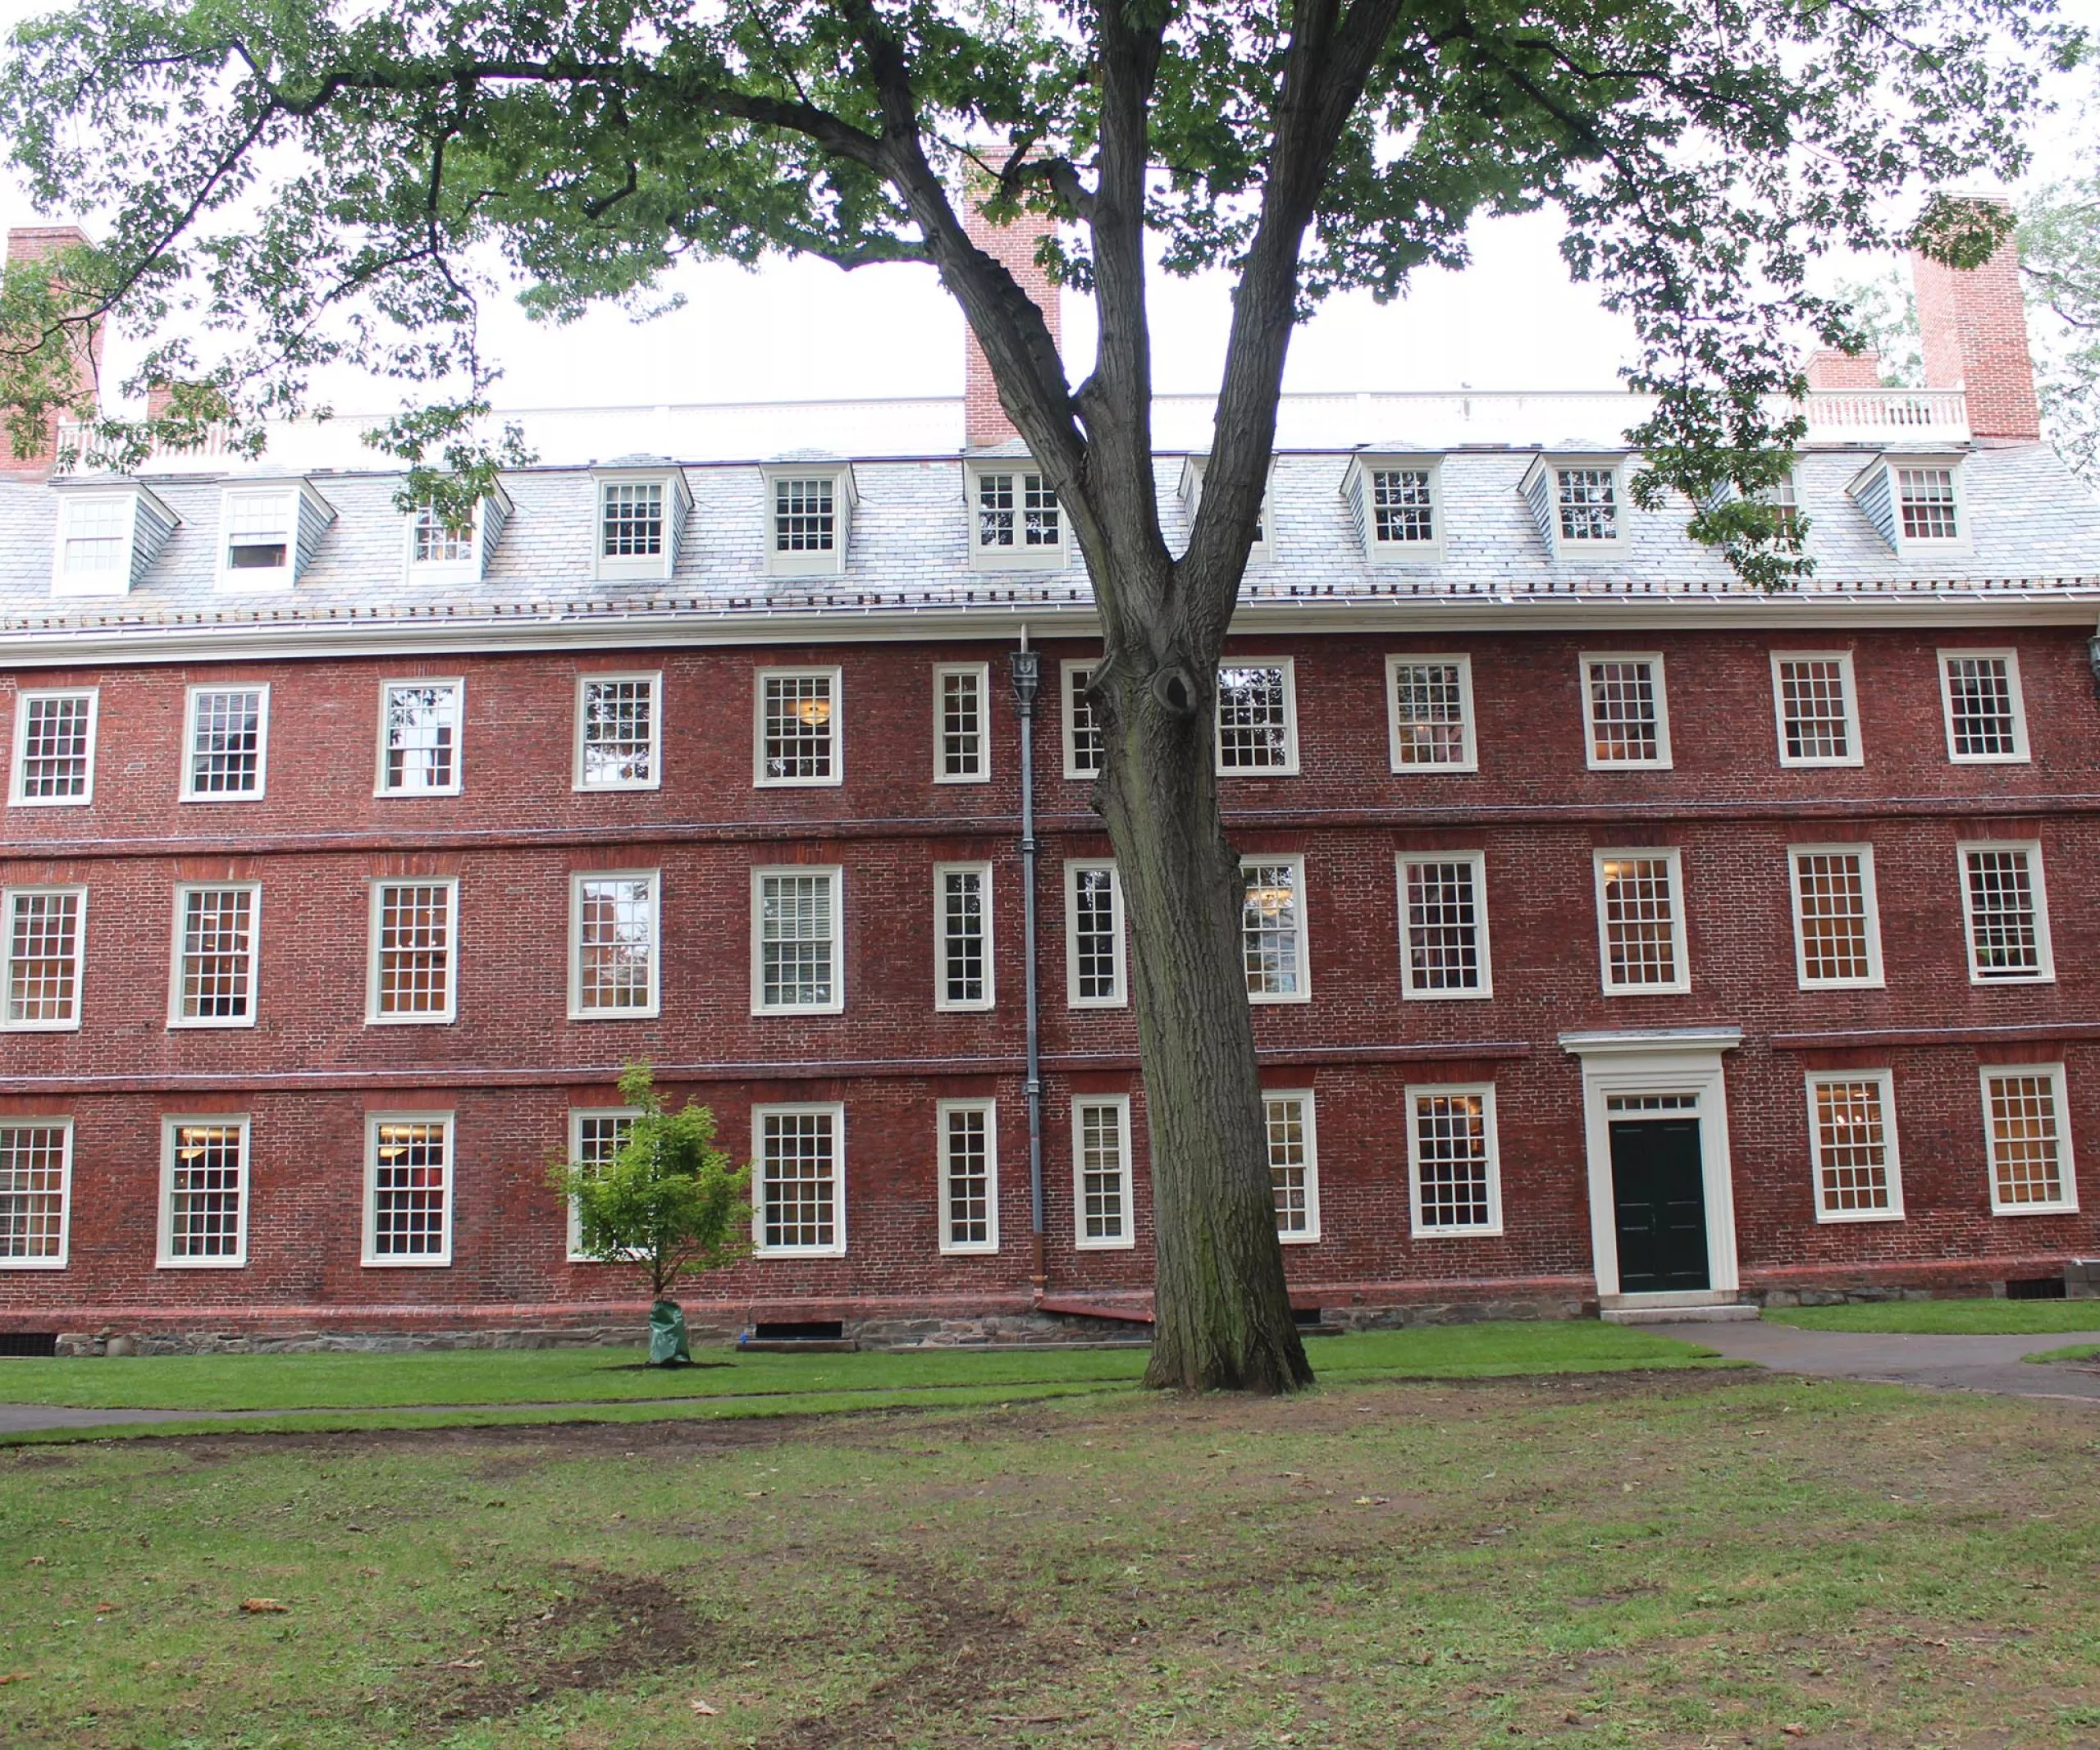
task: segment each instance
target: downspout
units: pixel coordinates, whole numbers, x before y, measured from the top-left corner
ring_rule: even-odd
[[[1041,1073],[1038,974],[1037,866],[1039,849],[1035,830],[1034,795],[1033,721],[1040,678],[1040,655],[1029,648],[1025,625],[1019,649],[1011,656],[1011,680],[1016,703],[1020,731],[1020,849],[1022,863],[1025,1035],[1025,1099],[1027,1103],[1032,1230],[1031,1288],[1039,1304],[1047,1288],[1042,1115],[1043,1087]]]

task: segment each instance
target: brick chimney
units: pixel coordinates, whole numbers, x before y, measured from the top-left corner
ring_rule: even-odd
[[[1834,349],[1823,349],[1811,354],[1804,368],[1810,391],[1873,391],[1880,388],[1880,354],[1871,349],[1853,356]]]
[[[2039,438],[2039,418],[2020,285],[2017,244],[2010,235],[1988,262],[1975,270],[1953,269],[1914,251],[1911,257],[1927,387],[1965,390],[1970,432],[1978,440],[2002,442],[2033,442]]]
[[[965,196],[965,228],[971,241],[1003,265],[1043,314],[1053,342],[1061,343],[1060,292],[1034,257],[1039,242],[1054,233],[1054,222],[1046,217],[1025,212],[1007,226],[995,226]],[[988,448],[1014,439],[1018,434],[1001,405],[989,363],[975,337],[966,327],[965,445],[970,449]]]
[[[9,265],[41,260],[62,249],[89,241],[84,233],[75,226],[11,227],[7,233],[6,259]],[[0,477],[38,481],[48,477],[57,459],[57,427],[62,414],[56,410],[48,417],[46,432],[35,455],[18,459],[11,444],[0,433]],[[103,336],[98,326],[85,347],[74,344],[75,383],[83,393],[91,393],[100,361]]]

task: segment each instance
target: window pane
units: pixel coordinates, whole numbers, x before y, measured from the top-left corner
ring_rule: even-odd
[[[1591,662],[1588,666],[1593,758],[1599,764],[1655,761],[1661,757],[1654,663],[1645,660]]]
[[[1858,852],[1797,853],[1796,863],[1803,979],[1809,982],[1867,980],[1873,976],[1870,930],[1864,857]]]
[[[1557,471],[1559,533],[1564,541],[1614,540],[1618,533],[1614,474],[1610,468],[1564,468]]]
[[[87,693],[30,696],[23,706],[21,744],[17,755],[20,774],[19,793],[25,799],[83,797],[88,793],[93,697]]]
[[[761,1005],[769,1008],[814,1007],[830,1004],[834,988],[833,879],[829,875],[764,875],[760,884]]]
[[[942,917],[941,922],[943,1001],[952,1005],[984,1002],[987,989],[986,944],[984,921],[984,875],[980,870],[945,870],[941,875]]]
[[[1484,1099],[1479,1094],[1418,1094],[1413,1113],[1421,1222],[1425,1228],[1481,1227],[1491,1224],[1489,1167]]]
[[[1954,656],[1945,659],[1953,752],[1958,756],[2003,756],[2018,754],[2018,732],[2009,661],[1997,656]]]
[[[59,1125],[0,1126],[0,1259],[57,1259],[63,1255],[67,1129]]]
[[[184,1020],[239,1020],[251,1017],[253,889],[246,888],[187,890],[184,900],[178,1014]]]
[[[834,1124],[829,1113],[767,1113],[762,1119],[762,1168],[764,1244],[769,1248],[820,1248],[834,1245]]]
[[[940,774],[949,778],[980,776],[984,771],[984,726],[981,674],[975,669],[948,669],[939,672],[940,724]]]
[[[2043,944],[2029,852],[2024,849],[1995,850],[1979,849],[1965,853],[1974,971],[1978,979],[2016,979],[2037,977],[2043,971]]]
[[[1079,868],[1073,872],[1073,927],[1078,997],[1081,1000],[1114,1001],[1121,997],[1115,875],[1112,868]]]
[[[236,1124],[180,1126],[175,1131],[169,1191],[169,1256],[175,1258],[235,1258],[240,1253],[245,1127]]]
[[[1800,761],[1837,761],[1851,757],[1844,662],[1828,659],[1791,659],[1779,663],[1783,742],[1788,759]]]
[[[1478,990],[1481,987],[1478,899],[1475,882],[1475,865],[1469,860],[1408,862],[1404,866],[1408,985],[1411,989],[1422,992]]]
[[[9,921],[7,1017],[11,1025],[68,1024],[78,1019],[77,976],[81,897],[78,893],[25,893],[13,895]]]
[[[106,577],[126,569],[130,505],[121,500],[75,500],[66,507],[63,569],[66,575]]]
[[[1433,541],[1435,534],[1430,473],[1425,470],[1380,470],[1371,475],[1374,540],[1381,543],[1415,543]]]
[[[1957,538],[1958,531],[1952,472],[1943,468],[1900,468],[1897,470],[1903,535],[1906,539],[1948,540]]]
[[[1987,1082],[1988,1140],[1997,1202],[2002,1205],[2057,1203],[2064,1199],[2056,1085],[2052,1075],[1991,1076]]]
[[[373,1172],[373,1254],[377,1256],[436,1256],[446,1252],[446,1175],[448,1168],[447,1126],[442,1122],[392,1122],[376,1125]]]
[[[949,1108],[943,1115],[943,1165],[947,1197],[947,1243],[954,1246],[988,1245],[991,1230],[989,1128],[992,1113],[988,1108]]]
[[[1121,1135],[1121,1108],[1117,1103],[1077,1103],[1075,1121],[1079,1149],[1082,1236],[1088,1240],[1119,1240],[1125,1236],[1125,1172]]]
[[[192,695],[190,792],[195,795],[255,793],[262,788],[261,749],[262,697],[259,689],[198,692]]]
[[[1091,774],[1102,770],[1105,756],[1100,729],[1095,720],[1089,690],[1093,669],[1075,666],[1068,670],[1066,709],[1071,746],[1071,770],[1076,774]]]
[[[434,506],[425,503],[418,509],[414,529],[413,563],[419,564],[467,562],[472,558],[473,528],[472,518],[462,524],[442,521]]]
[[[1393,665],[1396,761],[1402,766],[1463,765],[1466,756],[1464,694],[1460,665],[1455,663],[1406,663]]]
[[[829,779],[834,774],[833,681],[829,674],[765,676],[763,689],[765,775],[770,780],[806,780]]]
[[[1876,1079],[1819,1081],[1814,1084],[1818,1194],[1825,1213],[1847,1213],[1892,1209],[1887,1131],[1881,1083]]]
[[[449,683],[413,683],[387,688],[386,697],[386,764],[383,786],[389,791],[411,793],[450,790],[455,784],[459,700],[459,688]]]
[[[1226,666],[1219,668],[1217,680],[1218,764],[1226,770],[1286,768],[1292,763],[1285,670],[1279,666]]]
[[[984,473],[978,477],[979,545],[1004,549],[1056,547],[1061,541],[1061,514],[1054,491],[1039,473]]]
[[[653,881],[645,878],[589,879],[578,884],[578,994],[580,1008],[588,1011],[644,1010],[652,1006],[653,962],[655,927]]]
[[[1299,957],[1299,913],[1295,865],[1287,861],[1244,864],[1243,944],[1247,986],[1250,996],[1293,995],[1301,989]]]
[[[606,484],[603,489],[603,552],[608,557],[659,556],[664,551],[664,488],[660,482]]]
[[[1264,1103],[1271,1181],[1279,1234],[1303,1234],[1311,1231],[1310,1155],[1307,1143],[1305,1099],[1299,1095],[1267,1096]]]
[[[1674,984],[1679,978],[1674,939],[1674,905],[1669,861],[1665,858],[1607,858],[1603,865],[1608,984],[1617,989]]]
[[[386,884],[380,889],[377,1009],[381,1015],[441,1014],[450,1007],[452,888],[445,883]]]
[[[647,679],[586,680],[582,696],[582,781],[586,787],[620,787],[649,784],[654,779],[654,680]]]
[[[794,553],[833,551],[835,535],[833,479],[828,477],[797,479],[778,478],[775,482],[775,537],[777,551]]]

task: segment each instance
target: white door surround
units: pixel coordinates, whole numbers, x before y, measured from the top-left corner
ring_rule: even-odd
[[[1734,1300],[1740,1288],[1722,1054],[1741,1044],[1741,1028],[1714,1027],[1571,1032],[1559,1035],[1559,1044],[1582,1062],[1588,1186],[1595,1272],[1600,1305],[1692,1305]],[[1696,1116],[1698,1122],[1709,1250],[1710,1291],[1692,1295],[1621,1295],[1609,1130],[1611,1118],[1630,1114],[1611,1110],[1614,1096],[1629,1100],[1643,1096],[1675,1096],[1671,1109],[1678,1116]]]

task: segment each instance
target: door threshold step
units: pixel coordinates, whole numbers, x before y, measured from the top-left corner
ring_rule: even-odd
[[[1655,1305],[1607,1307],[1600,1312],[1600,1321],[1621,1325],[1737,1322],[1757,1320],[1761,1314],[1759,1305],[1746,1304],[1708,1304],[1673,1306]]]

